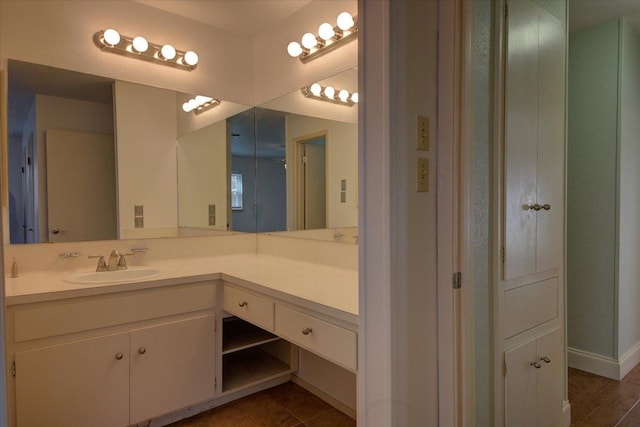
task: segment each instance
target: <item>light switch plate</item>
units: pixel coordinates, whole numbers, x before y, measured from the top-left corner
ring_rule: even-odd
[[[417,158],[417,192],[428,192],[429,190],[428,184],[429,170],[429,164],[427,158]]]
[[[429,121],[428,117],[419,115],[417,117],[417,149],[424,151],[429,151]]]

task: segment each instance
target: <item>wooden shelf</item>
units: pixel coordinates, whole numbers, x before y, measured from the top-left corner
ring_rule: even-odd
[[[223,355],[278,340],[278,337],[262,329],[240,319],[236,318],[226,318],[223,323],[223,346],[222,353]]]
[[[225,392],[249,386],[262,381],[292,372],[291,366],[283,361],[275,357],[258,347],[253,347],[227,354],[223,356],[223,387],[222,391]]]

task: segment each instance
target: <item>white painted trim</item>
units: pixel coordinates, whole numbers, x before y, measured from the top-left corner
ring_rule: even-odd
[[[637,342],[635,345],[623,354],[619,361],[619,373],[620,379],[624,378],[634,367],[640,363],[640,342]]]
[[[390,40],[390,0],[371,1],[358,0],[358,13],[362,23],[359,29],[359,54],[358,65],[359,91],[362,95],[359,111],[358,128],[359,225],[361,232],[359,243],[359,294],[358,387],[357,424],[363,426],[392,426],[392,395],[391,331],[391,190],[390,157],[391,147],[389,102],[390,98],[389,84],[391,59],[389,50]]]
[[[438,76],[437,135],[438,141],[437,162],[438,166],[437,189],[437,210],[438,292],[438,424],[444,426],[463,426],[461,416],[462,404],[460,380],[461,360],[461,291],[454,291],[452,284],[453,273],[461,270],[460,255],[461,223],[459,197],[462,170],[460,170],[461,98],[461,67],[460,58],[461,50],[460,1],[440,1],[438,8]]]
[[[564,427],[570,427],[571,423],[571,406],[569,401],[564,399],[563,403],[562,412],[562,418],[561,425]]]
[[[581,370],[616,380],[620,380],[620,368],[617,360],[607,357],[588,352],[570,348],[567,349],[568,358],[567,362],[569,367]]]

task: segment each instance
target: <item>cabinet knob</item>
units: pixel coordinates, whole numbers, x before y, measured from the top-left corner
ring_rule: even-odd
[[[144,347],[140,347],[138,350],[138,352],[141,356],[142,355],[146,353],[146,349]]]
[[[248,305],[248,302],[246,301],[242,301],[238,303],[239,307],[244,307]]]
[[[115,356],[116,360],[122,360],[123,358],[123,354],[121,353],[117,353]]]
[[[549,363],[551,363],[551,359],[550,358],[546,356],[542,356],[541,358],[540,356],[540,360],[541,360],[548,364]]]
[[[544,204],[542,207],[543,209],[547,211],[551,209],[551,206],[548,204]]]
[[[304,335],[308,335],[312,333],[312,328],[307,327],[302,330],[302,332]]]
[[[530,365],[535,367],[536,369],[540,369],[541,367],[541,365],[537,362],[531,362]]]
[[[540,205],[536,203],[537,204],[529,205],[528,204],[529,210],[533,210],[538,211],[542,209],[543,207]]]

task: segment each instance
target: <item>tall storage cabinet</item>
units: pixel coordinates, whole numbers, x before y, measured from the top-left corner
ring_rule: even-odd
[[[505,426],[555,426],[561,424],[564,390],[564,243],[565,122],[566,52],[566,2],[562,0],[547,2],[518,0],[505,2],[504,141],[500,151],[502,187],[500,209],[501,224],[498,241],[500,246],[500,279],[497,291],[500,332],[497,337],[501,365],[498,383],[505,400],[498,403],[500,418]]]

